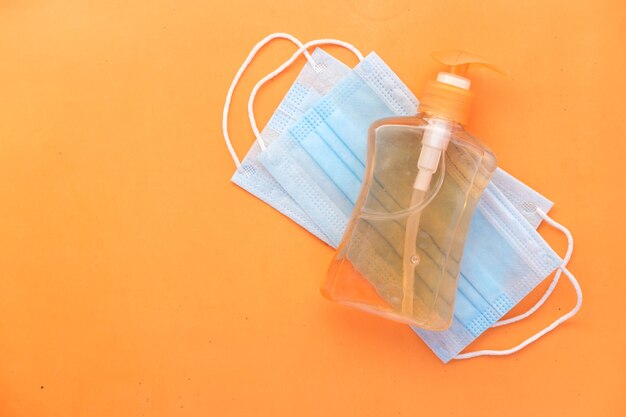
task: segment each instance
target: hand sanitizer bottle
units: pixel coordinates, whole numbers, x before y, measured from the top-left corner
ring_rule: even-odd
[[[330,267],[322,292],[328,299],[429,330],[445,330],[451,325],[464,244],[474,209],[496,166],[496,159],[492,152],[478,140],[465,131],[473,96],[466,73],[470,66],[483,66],[502,73],[506,71],[485,60],[469,53],[457,51],[444,51],[432,55],[437,61],[450,67],[449,72],[439,72],[435,81],[428,82],[421,100],[420,113],[414,116],[390,118],[377,121],[370,127],[367,165],[361,191],[346,231]]]

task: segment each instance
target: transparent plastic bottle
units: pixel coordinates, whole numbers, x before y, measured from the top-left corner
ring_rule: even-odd
[[[443,330],[449,327],[453,318],[455,296],[465,240],[476,203],[496,168],[496,159],[492,152],[463,128],[468,116],[472,95],[469,89],[470,81],[463,76],[469,64],[482,64],[499,71],[495,66],[475,56],[448,50],[433,57],[453,67],[450,73],[439,73],[437,80],[429,83],[422,98],[421,112],[415,116],[384,119],[376,122],[369,129],[367,166],[361,191],[343,239],[331,264],[322,292],[329,299],[412,325],[433,330]]]

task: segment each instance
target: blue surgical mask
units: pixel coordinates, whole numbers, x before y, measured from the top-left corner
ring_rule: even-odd
[[[571,252],[562,261],[534,229],[545,219],[553,223],[545,214],[552,206],[551,202],[499,168],[478,204],[466,243],[455,307],[455,316],[452,327],[444,332],[415,331],[445,363],[453,358],[473,357],[483,354],[503,354],[490,351],[457,355],[472,341],[490,327],[515,321],[533,313],[551,293],[562,272],[566,273],[577,289],[579,296],[578,306],[545,333],[576,313],[582,299],[575,280],[565,268]],[[259,155],[258,159],[295,204],[312,220],[331,245],[336,247],[340,241],[359,192],[365,166],[367,129],[372,122],[384,117],[416,114],[417,101],[410,91],[378,56],[371,54],[287,128]],[[553,283],[540,302],[527,313],[505,321],[497,321],[555,269],[559,269]],[[526,345],[526,341],[514,351]]]
[[[305,46],[296,38],[288,34],[276,33],[265,38],[254,47],[231,83],[224,110],[223,129],[226,142],[237,168],[231,180],[236,184],[276,209],[319,238],[330,245],[330,240],[307,214],[299,206],[263,166],[258,160],[259,155],[265,147],[303,116],[303,114],[349,72],[350,68],[318,47],[311,55],[307,51],[307,47],[315,45],[332,44],[343,46],[351,50],[361,59],[363,55],[353,46],[337,40],[327,39],[310,42]],[[241,163],[231,145],[227,127],[230,102],[234,90],[243,72],[259,50],[267,43],[280,38],[287,39],[299,46],[299,50],[285,63],[258,83],[255,87],[249,101],[249,114],[257,139]],[[301,53],[307,57],[307,62],[261,133],[257,130],[252,107],[254,95],[263,84],[291,64]]]

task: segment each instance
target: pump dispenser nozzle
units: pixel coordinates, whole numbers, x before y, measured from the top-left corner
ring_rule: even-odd
[[[509,71],[501,67],[496,64],[478,56],[467,52],[455,50],[448,50],[444,51],[440,51],[432,53],[431,56],[440,63],[451,67],[450,72],[461,76],[465,76],[470,65],[477,65],[488,68],[503,75],[509,75]]]
[[[479,66],[487,68],[504,75],[508,75],[508,71],[497,65],[476,55],[467,52],[454,50],[448,50],[433,53],[432,57],[439,62],[450,67],[447,72],[439,72],[436,81],[429,81],[426,86],[420,106],[421,111],[457,122],[463,125],[467,123],[473,95],[469,89],[471,85],[471,80],[465,77],[470,66]]]

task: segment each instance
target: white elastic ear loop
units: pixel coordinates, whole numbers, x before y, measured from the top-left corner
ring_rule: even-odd
[[[284,33],[274,33],[267,36],[257,43],[252,49],[245,60],[240,67],[232,81],[227,94],[223,110],[222,125],[223,134],[227,148],[238,170],[241,168],[241,164],[232,145],[228,132],[228,115],[234,90],[240,79],[243,73],[259,50],[272,40],[281,38],[289,40],[301,48],[304,46],[302,42],[290,34]],[[315,68],[317,65],[311,55],[305,49],[304,54],[311,65]]]
[[[355,54],[360,62],[364,59],[363,55],[356,47],[349,43],[340,40],[332,39],[320,39],[318,40],[310,41],[303,45],[286,61],[281,65],[258,82],[253,88],[248,101],[248,113],[250,124],[261,149],[265,150],[266,146],[256,123],[254,112],[254,100],[259,89],[267,82],[283,71],[296,60],[301,53],[307,53],[308,48],[319,45],[328,44],[341,46],[349,50]],[[320,72],[325,69],[313,64],[314,71]]]
[[[518,351],[531,344],[575,315],[580,309],[583,300],[582,291],[578,282],[572,273],[565,267],[566,261],[564,257],[564,262],[559,267],[559,272],[565,273],[575,290],[577,297],[577,303],[573,309],[555,321],[547,327],[537,333],[516,346],[512,348],[504,350],[484,350],[460,354],[453,358],[457,360],[464,359],[468,359],[480,356],[498,356],[509,355]],[[573,248],[573,240],[569,231],[563,226],[549,217],[546,213],[537,208],[537,213],[552,226],[565,233],[568,238],[568,242]],[[569,255],[571,255],[568,250]]]
[[[562,268],[558,268],[550,285],[542,296],[533,307],[524,313],[507,319],[501,320],[492,325],[491,327],[497,327],[510,324],[526,318],[536,312],[545,302],[553,292],[561,277],[562,269],[566,267],[570,261],[573,250],[574,243],[573,238],[569,230],[564,227],[550,218],[547,214],[537,207],[536,211],[538,215],[549,224],[562,232],[566,235],[568,243],[566,254],[561,265]]]

